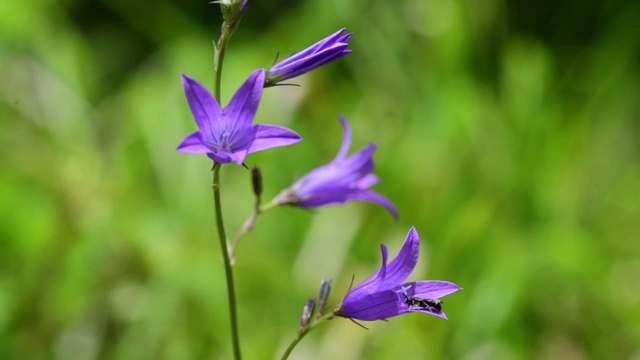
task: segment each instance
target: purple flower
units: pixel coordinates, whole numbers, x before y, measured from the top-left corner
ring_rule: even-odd
[[[381,245],[382,253],[382,267],[372,276],[357,286],[348,294],[335,312],[336,315],[357,320],[370,321],[385,319],[411,312],[419,312],[431,314],[447,320],[446,314],[442,312],[440,298],[462,289],[458,285],[445,281],[420,281],[403,283],[413,270],[417,262],[419,254],[419,236],[416,230],[412,226],[398,255],[387,265],[388,254],[385,245]]]
[[[276,64],[267,71],[267,85],[270,86],[276,83],[292,78],[296,77],[351,53],[348,42],[353,33],[344,34],[345,28],[340,29],[340,30],[300,52],[294,54]]]
[[[313,208],[335,203],[344,203],[352,200],[367,201],[377,203],[388,209],[397,220],[399,214],[394,206],[386,197],[367,189],[379,182],[379,178],[372,174],[374,167],[372,156],[376,146],[373,143],[347,158],[346,156],[351,143],[351,130],[346,119],[341,116],[340,120],[345,132],[341,148],[335,159],[327,164],[315,169],[298,180],[289,188],[281,192],[276,199],[276,204],[290,204],[308,208]]]
[[[205,87],[190,77],[183,74],[182,78],[188,103],[199,129],[186,137],[177,147],[178,151],[192,154],[205,153],[213,160],[218,163],[227,163],[232,161],[241,165],[248,154],[274,147],[289,145],[300,141],[301,137],[292,130],[278,126],[261,124],[252,125],[261,97],[265,75],[264,69],[260,69],[253,72],[232,97],[227,107],[223,111],[217,101]]]

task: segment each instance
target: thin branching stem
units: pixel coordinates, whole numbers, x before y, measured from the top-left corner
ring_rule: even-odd
[[[224,58],[229,41],[232,34],[231,28],[225,23],[223,23],[222,28],[222,32],[220,37],[217,43],[214,62],[215,78],[214,95],[220,104],[222,103],[221,98],[221,86],[222,70]]]
[[[254,208],[254,210],[249,218],[245,222],[243,226],[235,237],[233,241],[230,246],[229,252],[231,260],[233,266],[235,262],[235,253],[240,242],[242,238],[252,231],[255,225],[255,223],[259,215],[266,211],[272,209],[278,205],[274,200],[265,206],[261,206],[260,201],[256,201]]]
[[[331,319],[335,316],[334,313],[329,313],[319,318],[312,323],[305,327],[300,329],[295,338],[291,342],[283,354],[280,360],[286,360],[299,342],[305,335],[315,328],[319,324]]]
[[[213,190],[215,209],[215,215],[218,234],[225,270],[229,306],[230,322],[234,356],[234,360],[240,360],[241,356],[237,316],[236,298],[234,284],[232,268],[229,255],[225,230],[222,215],[220,189],[220,181],[219,183],[221,163],[215,163],[213,170],[213,182],[212,186]]]

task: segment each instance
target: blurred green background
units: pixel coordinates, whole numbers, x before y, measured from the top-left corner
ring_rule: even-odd
[[[256,121],[292,127],[306,139],[299,144],[251,155],[246,163],[262,166],[267,201],[299,176],[336,156],[343,135],[336,116],[344,113],[354,126],[354,151],[373,141],[379,145],[374,159],[383,182],[374,188],[396,202],[402,218],[396,223],[381,207],[360,202],[309,211],[286,207],[265,213],[240,247],[235,268],[244,356],[248,359],[275,359],[294,335],[305,299],[315,295],[323,278],[334,278],[333,307],[346,295],[352,275],[361,282],[380,266],[379,243],[385,243],[395,255],[412,224],[422,236],[421,259],[411,279],[443,279],[458,283],[465,289],[444,299],[449,321],[416,313],[369,325],[368,332],[341,318],[323,325],[302,341],[292,359],[640,359],[640,3],[636,1],[472,1],[445,0],[251,1],[251,6],[229,48],[223,81],[223,104],[254,68],[270,66],[276,55],[295,52],[344,26],[354,32],[351,56],[293,81],[303,86],[266,89]],[[196,128],[183,95],[181,72],[213,87],[212,40],[219,36],[220,10],[206,1],[46,0],[0,0],[0,359],[227,359],[231,357],[223,267],[214,230],[209,159],[175,152],[178,141]],[[231,164],[223,169],[223,197],[228,233],[234,234],[253,207],[248,170]]]

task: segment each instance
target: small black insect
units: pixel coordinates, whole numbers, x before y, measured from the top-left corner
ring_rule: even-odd
[[[438,299],[425,299],[417,297],[410,297],[405,294],[403,294],[405,297],[405,302],[410,308],[413,307],[430,309],[434,309],[440,311],[442,310],[442,301]]]

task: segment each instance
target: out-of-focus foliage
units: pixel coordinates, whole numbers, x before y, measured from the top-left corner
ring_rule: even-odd
[[[414,224],[423,238],[422,257],[413,279],[445,279],[465,287],[443,304],[450,321],[414,314],[368,325],[368,332],[343,319],[328,322],[303,340],[292,356],[297,359],[622,359],[640,356],[640,5],[635,1],[599,1],[530,2],[433,0],[253,1],[229,47],[223,82],[223,104],[252,69],[269,66],[278,52],[283,56],[300,49],[344,26],[354,33],[352,55],[293,82],[303,86],[266,89],[256,121],[291,126],[306,139],[299,144],[249,156],[248,165],[261,165],[268,199],[309,170],[332,159],[343,136],[336,115],[344,113],[354,127],[354,149],[376,141],[377,172],[383,180],[375,189],[394,200],[402,216],[398,224],[379,206],[356,203],[309,212],[287,207],[265,213],[237,252],[236,278],[244,356],[248,359],[276,358],[294,335],[305,300],[316,293],[323,277],[334,278],[333,304],[346,294],[352,275],[360,282],[380,265],[379,244],[385,242],[392,253],[399,248],[409,227]],[[175,152],[175,146],[195,126],[184,97],[179,74],[185,73],[212,87],[212,40],[219,36],[220,10],[206,1],[44,0],[4,0],[0,6],[0,359],[227,359],[231,356],[223,271],[214,230],[209,159]],[[230,164],[223,169],[223,198],[229,232],[233,234],[251,212],[250,171]]]

